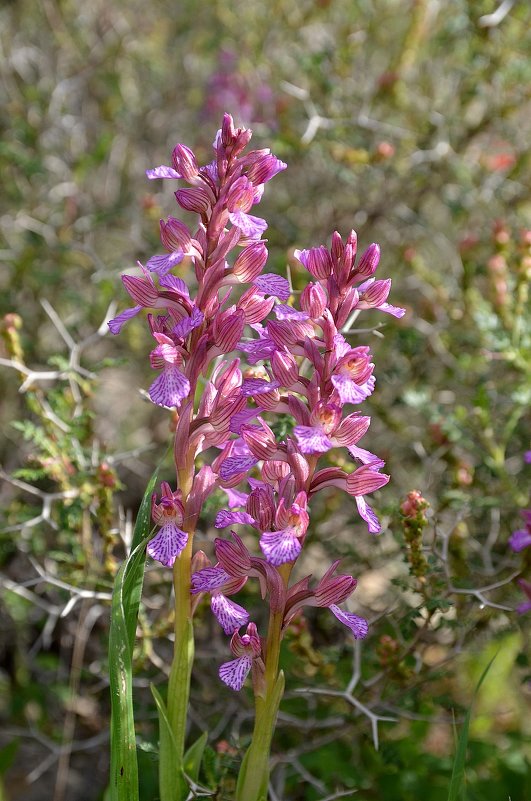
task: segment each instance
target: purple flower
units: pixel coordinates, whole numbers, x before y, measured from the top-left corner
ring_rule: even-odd
[[[143,308],[140,304],[131,308],[127,308],[116,317],[108,322],[109,329],[113,335],[119,334],[124,324],[130,319],[136,316]]]
[[[260,659],[261,651],[261,646],[259,637],[254,623],[249,623],[245,634],[241,637],[237,631],[233,634],[230,645],[232,653],[237,657],[236,659],[221,665],[219,669],[219,678],[232,689],[237,691],[241,690],[247,676],[251,670],[254,660]]]
[[[265,294],[274,296],[282,300],[287,300],[291,293],[289,282],[285,278],[273,273],[267,273],[257,277],[254,281],[254,286],[261,292]]]
[[[261,236],[267,228],[267,224],[264,219],[245,213],[242,211],[238,210],[229,214],[229,219],[234,226],[240,229],[243,237],[247,240],[255,240],[260,239]]]
[[[172,567],[176,559],[185,547],[188,541],[188,533],[180,528],[184,521],[184,508],[180,491],[173,492],[167,482],[161,482],[161,501],[157,504],[155,495],[152,496],[151,508],[152,518],[155,523],[162,527],[148,545],[147,552],[151,557],[168,567]]]
[[[309,523],[309,517],[306,507],[306,492],[299,492],[294,503],[288,508],[283,499],[278,503],[275,519],[276,530],[262,533],[259,544],[267,560],[271,565],[276,566],[297,560],[302,548],[302,541],[306,534]]]
[[[166,275],[173,267],[181,263],[184,257],[182,250],[180,250],[167,254],[153,256],[147,261],[146,266],[150,271],[162,276]]]
[[[163,526],[149,543],[147,549],[148,554],[154,559],[160,562],[167,567],[172,567],[176,559],[181,553],[185,547],[188,541],[188,534],[182,530],[173,522],[169,522]]]
[[[197,594],[203,592],[210,592],[219,589],[232,578],[219,566],[214,567],[207,567],[197,572],[193,573],[191,578],[192,594]]]
[[[161,165],[157,167],[152,169],[146,170],[146,175],[150,180],[157,179],[180,179],[182,176],[174,169],[165,165]]]
[[[163,367],[163,371],[152,384],[149,390],[149,397],[155,404],[166,407],[179,407],[181,403],[190,393],[190,383],[188,379],[180,370],[177,365],[182,362],[182,356],[170,338],[162,334],[154,334],[155,339],[160,343],[151,353],[151,365],[156,369]]]
[[[188,335],[193,330],[202,324],[204,319],[204,315],[195,304],[189,317],[186,317],[179,321],[174,327],[172,333],[176,338],[184,340]]]
[[[242,607],[225,597],[222,593],[212,594],[211,603],[211,609],[223,629],[225,634],[232,634],[249,621],[249,613]]]
[[[257,464],[258,460],[253,456],[245,456],[235,456],[227,457],[223,462],[220,469],[219,474],[222,480],[226,481],[232,479],[236,476],[244,474]]]
[[[224,528],[234,524],[238,524],[255,525],[255,520],[251,515],[245,512],[231,512],[224,510],[222,510],[217,513],[215,521],[215,528]]]
[[[260,547],[269,563],[276,566],[296,560],[300,553],[302,548],[297,532],[293,526],[280,531],[264,532],[260,538]]]
[[[521,514],[525,522],[525,529],[521,529],[514,531],[508,541],[511,548],[514,552],[519,552],[527,547],[531,546],[531,509],[527,510],[523,510]]]
[[[357,639],[363,639],[368,634],[368,624],[365,619],[354,614],[345,612],[336,605],[332,604],[328,607],[336,618],[351,630],[356,640]]]
[[[302,454],[309,454],[324,453],[331,449],[334,445],[332,441],[326,434],[323,428],[319,426],[296,426],[293,431]]]

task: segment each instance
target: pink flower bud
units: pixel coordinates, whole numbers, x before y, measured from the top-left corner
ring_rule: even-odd
[[[242,397],[239,391],[235,391],[232,395],[226,396],[219,394],[216,398],[212,411],[209,418],[209,423],[216,431],[229,433],[231,418],[245,407],[246,403],[246,399]]]
[[[213,326],[213,335],[215,344],[220,348],[223,353],[230,353],[236,346],[242,335],[245,323],[245,313],[241,310],[235,310],[216,315]]]
[[[301,295],[300,304],[302,309],[309,314],[310,318],[317,319],[321,317],[327,305],[328,298],[324,289],[319,283],[309,283],[304,289]]]
[[[126,290],[136,303],[144,307],[154,306],[159,298],[159,294],[152,280],[147,277],[141,277],[126,275],[122,275],[121,278]]]
[[[176,200],[183,209],[200,214],[204,217],[209,214],[212,204],[212,200],[209,193],[203,187],[192,187],[190,188],[180,189],[175,192]]]
[[[237,307],[245,312],[245,322],[250,325],[260,322],[265,319],[275,304],[275,299],[272,297],[265,299],[262,294],[258,293],[254,287],[252,287],[244,293],[238,302]]]
[[[246,510],[254,519],[259,530],[264,531],[272,527],[275,511],[275,507],[273,494],[270,486],[266,485],[263,487],[258,487],[249,494],[246,505]]]
[[[332,604],[337,604],[341,603],[349,597],[356,588],[357,582],[352,576],[344,575],[332,576],[339,563],[339,560],[332,564],[315,589],[315,601],[318,607],[328,607]]]
[[[174,169],[187,181],[192,183],[199,173],[199,167],[195,156],[192,150],[183,144],[177,144],[172,153],[172,161]]]
[[[390,291],[391,285],[391,279],[373,281],[374,282],[362,293],[360,307],[366,306],[370,308],[374,308],[379,306],[386,301]]]
[[[241,434],[245,442],[254,456],[258,459],[269,459],[273,457],[277,451],[278,447],[273,431],[267,425],[263,420],[259,419],[261,429],[254,426],[241,426]]]
[[[330,274],[332,270],[332,260],[329,252],[324,246],[320,246],[306,250],[294,250],[294,256],[316,279],[326,279]]]
[[[283,387],[291,387],[299,380],[299,374],[297,362],[293,355],[286,351],[274,351],[272,359],[272,371],[275,378]]]
[[[337,263],[341,258],[343,254],[344,250],[344,245],[341,236],[338,231],[334,231],[332,236],[331,249],[331,256],[333,261]]]
[[[173,252],[181,249],[185,254],[189,252],[191,243],[191,235],[186,225],[175,218],[170,216],[167,221],[160,220],[160,235],[162,244],[168,251]]]
[[[216,389],[224,396],[230,394],[242,384],[242,373],[239,366],[240,359],[236,358],[229,363],[228,367],[226,362],[222,363],[217,370],[214,371],[212,378]]]
[[[268,252],[264,242],[260,241],[247,246],[240,254],[236,260],[232,269],[233,274],[243,283],[249,283],[259,276],[267,260]]]
[[[380,258],[380,248],[378,244],[372,243],[362,255],[356,267],[356,274],[369,277],[373,275],[378,266]]]
[[[248,178],[256,186],[266,183],[279,172],[286,169],[287,165],[271,154],[266,153],[253,162],[246,172]]]
[[[215,551],[221,568],[232,577],[240,577],[247,576],[251,568],[251,557],[241,538],[237,536],[234,532],[231,532],[234,542],[217,538],[215,540]]]
[[[348,493],[353,496],[361,496],[374,492],[388,483],[390,479],[389,475],[383,474],[372,468],[371,464],[363,465],[347,476],[346,483],[346,488]]]
[[[290,473],[290,466],[286,461],[274,460],[268,460],[264,462],[262,469],[262,476],[265,481],[274,486]]]
[[[253,185],[245,176],[242,176],[231,184],[226,197],[226,205],[230,212],[238,210],[244,212],[248,212],[251,208],[253,204],[255,189]]]

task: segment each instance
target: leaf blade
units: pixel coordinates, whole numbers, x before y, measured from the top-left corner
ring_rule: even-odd
[[[110,801],[139,801],[138,769],[136,750],[136,739],[132,691],[132,660],[139,606],[142,591],[146,556],[146,547],[150,534],[150,512],[151,496],[157,477],[158,467],[148,483],[136,520],[130,554],[121,566],[115,580],[111,608],[111,619],[109,637],[109,671],[111,698],[111,756]]]
[[[472,699],[468,709],[458,741],[449,790],[448,801],[458,801],[463,796],[465,783],[465,771],[469,729],[473,705],[480,689],[497,655],[497,652],[491,659],[485,668],[475,688]]]

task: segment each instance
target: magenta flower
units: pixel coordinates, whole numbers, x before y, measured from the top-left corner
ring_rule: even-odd
[[[151,352],[151,367],[164,370],[152,384],[149,390],[149,397],[155,404],[166,407],[179,407],[181,403],[190,394],[190,383],[188,379],[179,368],[183,362],[182,354],[174,344],[171,339],[163,334],[153,334],[159,345]]]
[[[514,552],[519,552],[527,547],[531,546],[531,509],[527,510],[522,510],[521,514],[525,522],[525,529],[521,529],[514,531],[508,541],[511,548]]]
[[[299,492],[289,509],[283,498],[279,502],[275,518],[276,530],[262,532],[259,543],[261,549],[269,563],[276,566],[296,560],[302,549],[302,543],[309,524],[309,516],[307,510],[307,497],[305,492]]]
[[[152,518],[155,523],[162,527],[148,545],[147,552],[151,557],[168,567],[172,567],[176,559],[184,549],[188,541],[188,534],[180,528],[184,520],[184,507],[180,490],[173,492],[167,482],[161,482],[161,500],[159,504],[156,503],[156,495],[152,495]]]
[[[236,659],[221,665],[219,669],[219,678],[232,689],[237,691],[241,690],[246,678],[251,670],[254,661],[260,659],[261,655],[261,643],[254,623],[249,623],[246,632],[242,637],[236,630],[232,636],[230,645],[232,653],[237,657]]]

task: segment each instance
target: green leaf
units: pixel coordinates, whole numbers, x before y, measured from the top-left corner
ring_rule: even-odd
[[[166,707],[163,700],[155,686],[151,684],[151,689],[157,708],[159,718],[160,744],[160,750],[164,750],[167,755],[171,755],[172,759],[167,759],[159,761],[159,789],[161,801],[185,801],[188,795],[188,786],[183,772],[176,767],[180,761],[179,753],[176,741],[168,719]]]
[[[192,781],[197,782],[199,777],[199,772],[205,747],[207,742],[208,736],[207,732],[204,732],[188,749],[185,753],[183,760],[183,768],[185,773]]]
[[[158,472],[158,468],[150,479],[139,510],[135,526],[130,554],[121,567],[116,577],[113,592],[109,641],[109,665],[111,700],[111,760],[110,801],[139,801],[138,773],[132,690],[132,660],[139,607],[143,583],[147,544],[150,534],[150,514],[151,498]]]
[[[6,745],[0,749],[0,775],[4,775],[10,767],[17,753],[20,743],[19,739],[14,739]]]
[[[469,730],[473,704],[482,685],[497,655],[496,653],[489,662],[483,672],[474,691],[472,701],[468,709],[458,741],[448,796],[448,801],[459,801],[459,799],[464,797],[465,787],[465,769]]]

